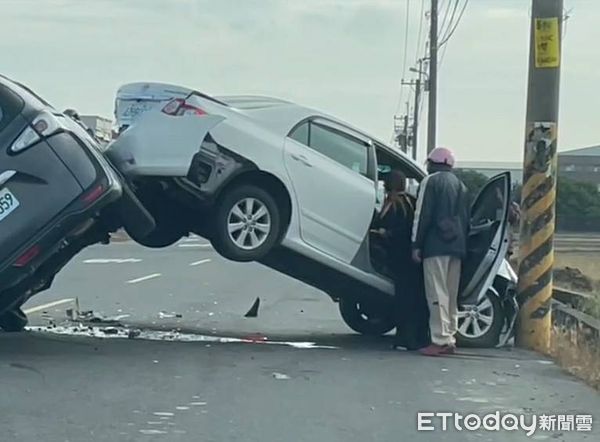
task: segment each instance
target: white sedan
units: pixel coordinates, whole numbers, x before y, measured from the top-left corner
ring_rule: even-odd
[[[388,302],[395,288],[370,244],[370,227],[381,200],[382,179],[389,170],[398,169],[405,173],[414,190],[426,172],[407,156],[346,123],[322,112],[279,99],[249,96],[212,97],[188,88],[157,83],[135,83],[123,86],[118,90],[115,112],[120,135],[108,148],[107,155],[135,186],[137,194],[155,218],[158,228],[147,237],[133,237],[139,243],[151,247],[166,247],[192,231],[207,238],[221,255],[235,261],[257,261],[320,289],[339,302],[343,319],[353,330],[367,334],[383,334],[394,327]],[[511,176],[503,174],[491,180],[474,203],[469,255],[463,271],[461,326],[462,342],[477,345],[493,345],[506,340],[512,331],[514,314],[506,311],[503,294],[493,287],[507,248],[506,231]]]

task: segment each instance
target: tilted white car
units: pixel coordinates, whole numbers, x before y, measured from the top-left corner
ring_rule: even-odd
[[[191,231],[207,238],[221,255],[235,261],[257,261],[324,291],[339,303],[342,318],[353,330],[367,334],[383,334],[394,328],[388,304],[394,288],[370,242],[370,227],[380,202],[383,176],[392,169],[399,169],[408,176],[414,190],[426,172],[405,155],[342,121],[321,112],[279,99],[248,96],[213,97],[184,87],[153,83],[135,83],[122,86],[117,93],[115,112],[120,135],[107,149],[107,154],[134,186],[139,197],[156,219],[157,228],[150,236],[133,239],[149,247],[169,246]],[[510,180],[509,173],[492,178],[474,203],[469,256],[464,265],[461,296],[460,343],[476,345],[492,345],[505,342],[511,334],[517,307],[512,292],[514,273],[504,278],[497,276],[506,252]]]

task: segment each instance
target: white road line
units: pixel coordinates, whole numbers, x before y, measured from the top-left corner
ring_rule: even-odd
[[[186,243],[182,244],[179,244],[178,247],[183,248],[208,248],[212,247],[211,244],[207,243],[198,244],[194,243]]]
[[[75,300],[74,298],[66,298],[59,300],[55,301],[45,304],[25,309],[22,311],[26,314],[31,314],[40,311],[46,310],[53,307],[64,304],[72,302],[76,301]]]
[[[111,258],[105,259],[99,258],[97,259],[88,259],[83,261],[84,263],[89,264],[105,264],[114,263],[118,264],[129,263],[137,263],[142,261],[141,259],[133,258]]]
[[[128,284],[133,284],[156,278],[160,277],[161,275],[161,273],[155,273],[149,275],[134,279],[127,281]]]
[[[210,262],[211,262],[211,259],[204,259],[202,260],[190,263],[189,265],[192,266],[196,266]]]

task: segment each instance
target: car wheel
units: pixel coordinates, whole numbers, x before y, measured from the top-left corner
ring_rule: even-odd
[[[28,322],[27,316],[20,308],[16,308],[7,311],[0,315],[0,328],[6,332],[18,332],[23,331]]]
[[[484,297],[475,305],[458,306],[458,330],[456,338],[458,346],[465,347],[493,347],[499,342],[499,338],[504,322],[504,315],[500,301],[496,295],[488,291]]]
[[[380,336],[385,334],[392,330],[395,326],[393,317],[390,313],[391,310],[385,302],[363,301],[353,298],[342,298],[339,302],[339,309],[343,320],[351,329],[361,334],[371,336]]]
[[[259,187],[252,185],[241,185],[228,192],[221,200],[216,209],[215,220],[215,229],[212,241],[215,250],[223,256],[231,260],[243,262],[251,261],[260,259],[267,255],[280,239],[281,225],[281,219],[280,210],[276,201],[268,192]]]
[[[158,197],[148,191],[139,196],[144,207],[150,212],[155,222],[155,228],[149,233],[145,235],[141,235],[132,229],[125,226],[126,233],[136,242],[146,247],[153,248],[162,248],[170,246],[177,242],[188,233],[182,220],[181,209],[177,204],[164,197]],[[158,189],[153,192],[158,192],[162,190]]]

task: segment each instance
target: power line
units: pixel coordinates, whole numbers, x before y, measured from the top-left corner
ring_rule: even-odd
[[[421,53],[421,48],[422,42],[421,38],[422,36],[423,24],[425,16],[425,0],[421,0],[421,4],[420,19],[419,28],[416,47],[415,60],[419,60]]]
[[[439,48],[443,45],[448,42],[448,41],[456,30],[458,26],[459,25],[464,13],[469,2],[469,0],[465,0],[461,11],[453,27],[445,38],[438,44],[438,48]]]
[[[442,30],[444,27],[447,21],[450,9],[451,9],[451,5],[453,0],[447,0],[446,6],[445,9],[444,16],[441,23],[440,28],[440,34],[443,34]]]
[[[409,23],[410,9],[410,0],[406,0],[405,34],[404,41],[404,50],[403,59],[401,80],[403,79],[406,73],[408,50]],[[404,90],[402,84],[400,87],[400,95],[396,109],[396,114],[398,113],[402,104],[403,100],[403,95]]]
[[[447,34],[453,25],[456,14],[460,0],[454,0],[454,7],[449,21],[448,24],[445,29],[443,29],[445,21],[445,19],[440,29],[440,33],[441,37],[440,40],[443,40],[447,35]],[[448,6],[448,10],[450,8],[451,0],[449,0]]]

